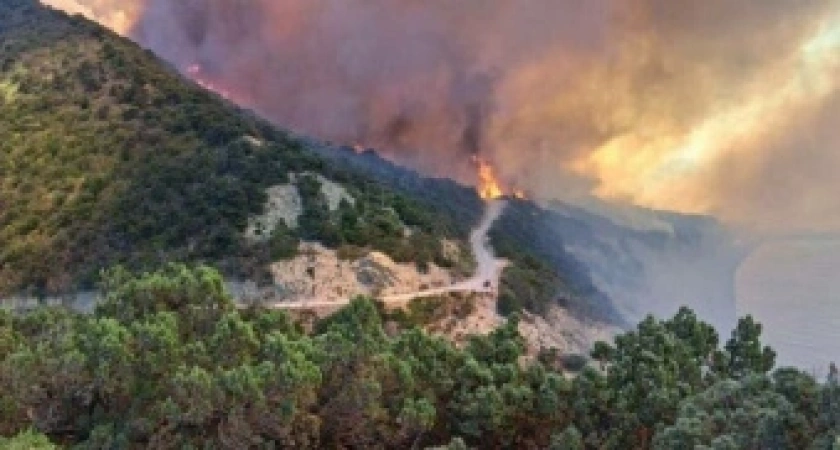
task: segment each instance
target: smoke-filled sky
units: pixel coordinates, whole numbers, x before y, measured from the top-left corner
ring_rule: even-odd
[[[838,0],[465,0],[458,1],[394,0],[43,0],[49,4],[88,15],[137,40],[186,71],[193,65],[193,73],[283,126],[331,140],[377,147],[394,158],[431,173],[473,179],[470,155],[476,151],[491,161],[506,181],[542,197],[576,198],[590,194],[649,207],[714,214],[732,222],[773,231],[840,231],[840,5]]]

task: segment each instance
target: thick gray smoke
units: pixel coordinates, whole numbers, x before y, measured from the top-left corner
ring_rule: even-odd
[[[479,152],[492,162],[506,183],[526,187],[536,196],[569,198],[590,195],[659,208],[715,214],[729,221],[775,230],[840,230],[840,197],[833,194],[836,181],[830,168],[840,166],[837,127],[832,126],[840,91],[840,9],[835,0],[501,0],[463,0],[455,2],[372,0],[43,0],[94,17],[127,34],[190,73],[282,125],[336,142],[374,146],[398,160],[431,173],[475,180],[468,154]]]
[[[279,123],[303,132],[345,143],[374,146],[407,163],[432,172],[454,175],[471,175],[470,154],[491,152],[487,128],[492,118],[502,113],[496,100],[501,83],[511,78],[510,70],[516,71],[562,46],[563,52],[588,51],[605,28],[606,1],[583,2],[566,0],[534,0],[527,9],[514,0],[495,1],[492,5],[476,0],[435,4],[419,1],[374,0],[362,2],[320,0],[306,1],[192,1],[150,0],[130,35],[183,68],[196,64],[201,67],[201,75]]]

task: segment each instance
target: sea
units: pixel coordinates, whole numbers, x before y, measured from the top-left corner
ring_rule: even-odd
[[[745,259],[738,269],[735,279],[738,316],[750,314],[763,324],[763,341],[777,351],[777,365],[794,366],[811,373],[819,378],[824,377],[831,362],[840,363],[840,239],[799,239],[764,244]]]

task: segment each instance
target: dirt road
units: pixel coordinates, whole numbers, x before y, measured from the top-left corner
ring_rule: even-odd
[[[453,292],[470,292],[488,294],[495,294],[499,283],[501,273],[507,261],[495,257],[488,235],[493,224],[501,215],[506,205],[505,200],[492,200],[487,202],[483,218],[479,224],[470,234],[470,244],[477,263],[476,271],[473,276],[466,280],[448,286],[402,294],[387,296],[380,299],[387,305],[398,306],[405,304],[416,298],[433,297]],[[351,299],[347,298],[339,301],[325,301],[317,299],[310,299],[273,303],[266,306],[273,308],[294,310],[295,309],[326,308],[338,306],[349,303]]]

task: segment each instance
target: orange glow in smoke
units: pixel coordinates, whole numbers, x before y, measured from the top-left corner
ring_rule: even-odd
[[[207,79],[203,72],[202,67],[198,64],[192,64],[187,67],[187,74],[200,86],[219,95],[226,100],[234,102],[236,101],[232,96],[228,90],[220,87]]]
[[[477,190],[481,198],[485,200],[497,199],[503,196],[504,192],[498,179],[495,174],[494,168],[486,161],[477,156],[473,156],[473,160],[477,166],[478,170],[478,183]]]

